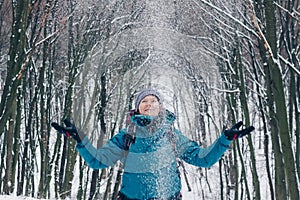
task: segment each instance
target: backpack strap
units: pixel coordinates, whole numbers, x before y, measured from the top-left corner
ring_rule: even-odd
[[[130,147],[135,141],[136,132],[136,128],[135,124],[131,121],[131,117],[135,114],[135,110],[130,110],[129,114],[127,115],[126,122],[126,132],[124,136],[124,142],[125,150],[127,150],[128,151]]]
[[[127,150],[128,151],[131,145],[135,142],[136,134],[136,126],[132,123],[128,125],[126,129],[126,132],[124,136],[124,142],[125,150]]]

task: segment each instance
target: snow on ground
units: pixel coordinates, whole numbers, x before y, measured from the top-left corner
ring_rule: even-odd
[[[30,197],[20,196],[6,195],[0,195],[0,199],[3,200],[45,200],[43,199],[34,198]],[[185,199],[188,200],[192,200],[195,198],[193,197],[190,198],[186,196],[182,199],[185,200]]]
[[[45,200],[47,199],[43,199],[28,197],[24,196],[8,195],[0,195],[0,200]],[[193,192],[188,192],[188,191],[183,189],[183,200],[198,200],[197,194],[196,196]],[[53,199],[49,199],[51,200],[55,200],[54,197]],[[73,199],[68,199],[71,200]],[[48,198],[47,200],[49,200]]]
[[[26,197],[22,196],[18,196],[6,195],[0,195],[0,199],[3,200],[34,200],[37,198]]]

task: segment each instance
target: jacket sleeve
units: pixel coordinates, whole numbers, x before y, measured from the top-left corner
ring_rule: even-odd
[[[201,148],[196,142],[191,140],[184,136],[177,130],[175,133],[176,141],[176,145],[178,157],[188,163],[196,166],[208,168],[210,167],[218,161],[229,147],[229,146],[232,141],[226,139],[225,135],[222,132],[222,135],[212,144],[206,148]]]
[[[114,165],[117,161],[123,158],[126,154],[126,152],[124,146],[124,138],[125,130],[121,130],[118,134],[111,138],[108,142],[103,145],[103,147],[96,149],[88,138],[87,136],[83,138],[82,142],[78,143],[77,142],[76,148],[79,153],[88,165],[90,167],[94,169],[99,169],[106,168],[106,167]]]

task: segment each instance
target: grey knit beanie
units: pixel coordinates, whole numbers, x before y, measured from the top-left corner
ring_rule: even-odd
[[[139,91],[141,92],[137,95],[135,103],[135,111],[138,111],[138,108],[140,103],[143,98],[149,95],[151,95],[156,96],[159,102],[161,101],[161,99],[160,95],[156,90],[152,89],[145,89],[141,91]]]

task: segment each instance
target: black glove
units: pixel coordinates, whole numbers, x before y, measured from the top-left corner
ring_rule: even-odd
[[[61,126],[57,123],[56,122],[52,122],[51,125],[53,127],[60,133],[68,137],[73,137],[79,144],[81,141],[81,140],[79,136],[78,132],[75,125],[71,123],[69,119],[65,119],[64,122],[66,126],[66,127]]]
[[[240,138],[246,135],[250,134],[250,132],[252,132],[255,128],[252,126],[250,126],[244,129],[240,130],[239,129],[243,123],[241,120],[240,122],[239,122],[232,127],[231,129],[227,130],[224,131],[224,134],[228,140],[233,140],[237,138]]]

